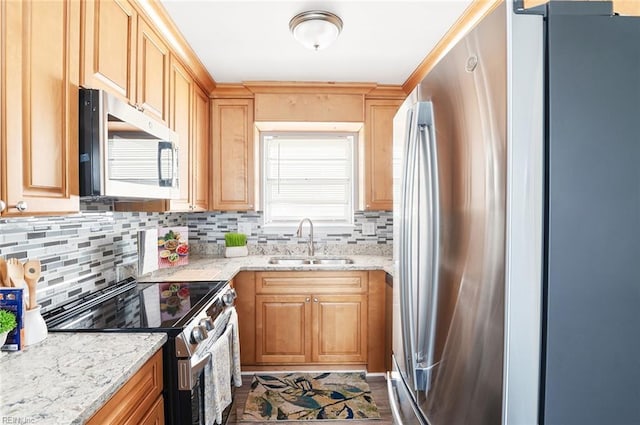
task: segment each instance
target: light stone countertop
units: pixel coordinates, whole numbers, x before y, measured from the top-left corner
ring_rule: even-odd
[[[360,270],[382,270],[393,275],[393,261],[390,257],[371,255],[318,255],[317,258],[328,257],[346,257],[353,260],[354,264],[334,265],[289,265],[269,264],[269,260],[273,255],[250,255],[245,257],[226,258],[203,256],[189,257],[189,264],[184,266],[172,267],[161,269],[136,278],[138,282],[148,282],[161,281],[165,279],[171,279],[172,275],[185,270],[205,270],[209,269],[218,271],[213,280],[224,281],[230,280],[238,273],[242,271],[301,271]],[[280,257],[287,257],[287,256],[274,255]]]
[[[163,333],[61,333],[53,332],[43,341],[28,347],[20,352],[1,352],[0,357],[0,418],[7,423],[54,425],[83,424],[95,414],[144,364],[165,343],[167,336]]]

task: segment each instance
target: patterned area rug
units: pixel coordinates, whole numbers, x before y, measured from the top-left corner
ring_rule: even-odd
[[[256,421],[319,420],[380,419],[380,415],[371,394],[371,390],[365,379],[365,372],[358,373],[331,373],[311,374],[299,373],[277,374],[258,374],[254,375],[244,410],[242,421]]]

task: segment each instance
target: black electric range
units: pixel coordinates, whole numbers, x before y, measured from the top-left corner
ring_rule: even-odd
[[[97,330],[110,331],[134,331],[138,329],[146,331],[158,330],[175,333],[184,328],[193,318],[227,283],[226,281],[200,282],[169,282],[137,283],[132,277],[116,284],[64,304],[42,314],[50,331],[93,331]]]
[[[138,283],[131,278],[62,305],[42,314],[50,332],[164,332],[168,338],[163,348],[163,367],[165,410],[165,423],[175,425],[204,424],[204,368],[208,360],[207,349],[223,332],[227,325],[236,295],[227,281]],[[230,405],[224,416],[225,422],[229,413]]]

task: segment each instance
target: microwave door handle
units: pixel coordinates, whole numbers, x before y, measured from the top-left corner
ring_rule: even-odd
[[[177,152],[174,148],[172,143],[163,141],[158,143],[158,155],[157,162],[158,170],[159,186],[164,187],[169,187],[173,186],[173,182],[175,178],[174,173],[176,161]],[[163,175],[163,164],[167,164],[167,161],[169,165],[168,170],[168,175]],[[168,161],[163,156],[164,151],[168,151],[170,156]]]

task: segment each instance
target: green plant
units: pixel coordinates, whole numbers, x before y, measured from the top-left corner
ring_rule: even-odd
[[[0,310],[0,333],[8,332],[16,328],[17,324],[15,315],[13,313],[6,310]]]
[[[231,232],[225,234],[225,245],[228,247],[232,247],[245,246],[247,241],[247,237],[245,234],[241,233],[235,233]]]

